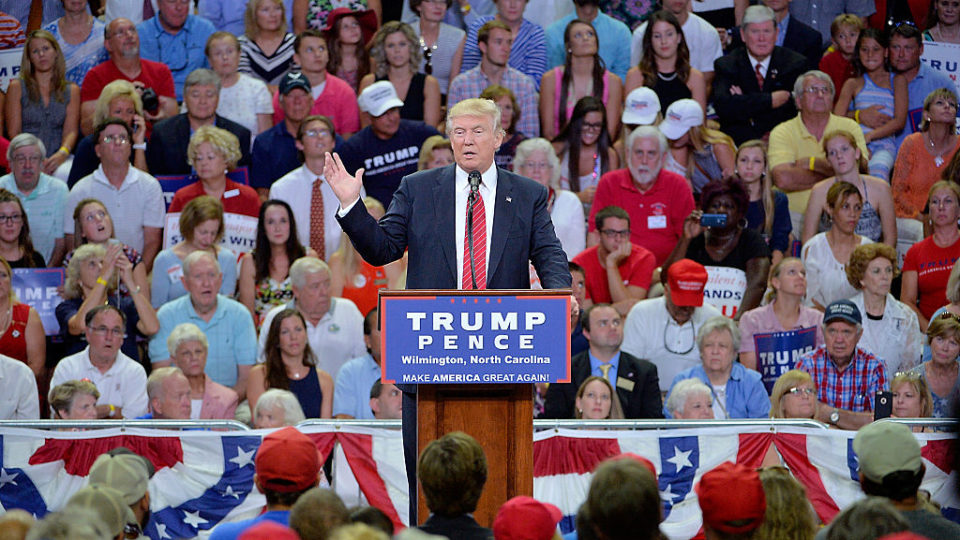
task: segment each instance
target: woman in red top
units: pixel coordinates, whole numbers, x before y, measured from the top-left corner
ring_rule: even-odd
[[[330,256],[329,263],[332,281],[332,296],[347,298],[355,303],[360,312],[365,315],[377,306],[378,290],[383,288],[400,289],[399,280],[404,275],[406,257],[382,267],[375,267],[366,262],[354,248],[351,241],[344,235],[337,251]],[[372,197],[365,197],[363,201],[369,213],[378,220],[386,213],[381,203]]]
[[[235,167],[241,156],[239,141],[236,136],[228,131],[212,126],[202,126],[195,131],[190,140],[187,151],[188,162],[195,170],[198,181],[177,190],[167,212],[171,213],[180,212],[189,201],[201,195],[208,195],[220,201],[226,214],[240,214],[257,218],[259,213],[260,203],[259,196],[253,188],[233,181],[226,177],[227,172]]]
[[[960,230],[957,225],[960,214],[960,185],[946,181],[938,181],[930,188],[928,200],[929,214],[932,223],[933,233],[910,248],[903,263],[901,301],[917,312],[921,330],[926,331],[929,319],[936,310],[948,303],[945,295],[947,282],[954,263],[960,258]]]
[[[34,308],[18,301],[12,287],[12,271],[6,260],[0,257],[0,353],[24,362],[32,369],[36,376],[40,376],[44,367],[46,347],[45,332],[38,314]]]

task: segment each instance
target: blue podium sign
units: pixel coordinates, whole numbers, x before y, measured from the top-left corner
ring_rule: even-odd
[[[433,295],[428,296],[382,295],[380,299],[381,312],[382,380],[391,383],[425,384],[570,382],[570,362],[569,295],[543,291],[532,293],[506,290],[504,295],[467,293],[462,291]]]

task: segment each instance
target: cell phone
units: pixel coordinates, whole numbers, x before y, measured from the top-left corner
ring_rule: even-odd
[[[874,419],[889,418],[892,414],[892,406],[893,394],[889,391],[880,391],[875,394],[874,415]]]
[[[700,225],[704,227],[715,228],[721,228],[727,225],[727,214],[709,214],[705,213],[701,215],[700,221]]]

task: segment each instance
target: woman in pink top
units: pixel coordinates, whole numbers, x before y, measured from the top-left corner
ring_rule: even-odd
[[[560,132],[570,118],[576,103],[582,98],[588,96],[600,96],[606,108],[607,128],[611,140],[615,139],[619,130],[622,107],[623,86],[619,77],[604,68],[598,52],[598,39],[592,25],[580,19],[575,19],[567,25],[564,34],[564,42],[567,53],[564,66],[555,68],[545,73],[541,81],[540,110],[542,136],[550,141]]]

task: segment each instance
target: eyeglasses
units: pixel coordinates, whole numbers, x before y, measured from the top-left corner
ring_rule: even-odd
[[[124,329],[119,327],[109,328],[105,326],[97,326],[90,329],[96,334],[101,336],[114,337],[125,337],[125,333]]]
[[[523,163],[523,169],[536,170],[543,170],[552,169],[552,166],[547,162],[538,162],[528,161]]]
[[[811,87],[805,88],[804,92],[808,94],[829,95],[831,92],[830,87],[812,86]]]
[[[129,139],[124,135],[108,135],[103,137],[102,143],[106,144],[110,144],[115,143],[115,144],[124,145],[128,143]]]
[[[22,219],[22,214],[16,214],[6,215],[0,214],[0,223],[14,223],[12,224],[20,223]]]
[[[27,163],[39,164],[43,159],[41,156],[24,156],[15,156],[13,159],[14,163],[20,166],[22,166]]]
[[[627,230],[621,230],[605,229],[600,231],[603,236],[609,239],[613,239],[618,237],[623,238],[628,238],[631,234],[629,229]]]
[[[948,320],[952,319],[958,322],[960,322],[960,317],[959,317],[951,312],[947,311],[942,312],[937,318],[940,319],[944,320]]]
[[[803,395],[810,396],[815,394],[816,390],[812,388],[806,387],[794,387],[787,390],[786,393],[794,395]]]
[[[893,24],[893,28],[899,28],[902,26],[910,26],[908,27],[918,28],[917,26],[913,21],[909,20],[902,20]]]
[[[902,371],[895,374],[894,378],[901,378],[908,381],[917,381],[923,378],[922,374],[918,372],[912,371]]]
[[[600,131],[604,125],[602,123],[598,123],[582,122],[582,129],[586,131],[586,130],[595,131]]]
[[[304,131],[304,135],[307,137],[329,137],[333,135],[329,130],[323,129],[309,129]]]

